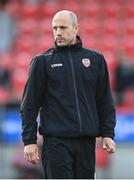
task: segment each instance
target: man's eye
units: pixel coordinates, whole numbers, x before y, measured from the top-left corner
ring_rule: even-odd
[[[61,29],[66,29],[66,27],[61,27]]]

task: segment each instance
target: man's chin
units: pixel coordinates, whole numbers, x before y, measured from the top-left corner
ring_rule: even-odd
[[[67,46],[67,44],[63,43],[57,43],[57,45],[61,47],[62,46]]]

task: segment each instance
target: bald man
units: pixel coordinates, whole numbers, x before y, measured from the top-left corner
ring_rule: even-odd
[[[95,140],[98,136],[102,137],[103,148],[109,153],[115,153],[114,132],[115,124],[116,120],[115,115],[115,110],[110,88],[108,71],[106,62],[103,55],[85,48],[82,45],[82,41],[78,35],[79,26],[77,20],[77,16],[72,12],[64,10],[59,12],[53,17],[52,24],[55,42],[55,46],[38,55],[32,60],[28,79],[24,91],[21,104],[22,129],[22,137],[24,144],[24,156],[27,161],[33,164],[37,164],[40,158],[37,143],[37,127],[38,129],[37,116],[39,112],[40,118],[39,133],[43,136],[42,161],[45,174],[45,178],[53,179],[71,179],[75,178],[88,179],[94,179],[95,169]]]

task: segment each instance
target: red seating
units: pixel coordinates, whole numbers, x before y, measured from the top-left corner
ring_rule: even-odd
[[[33,35],[37,33],[37,24],[35,20],[29,19],[26,19],[19,21],[17,25],[18,30],[20,35]]]
[[[47,1],[42,5],[41,5],[39,10],[41,11],[39,12],[41,16],[42,14],[42,17],[45,17],[48,18],[46,17],[51,18],[53,16],[54,16],[55,13],[59,10],[60,11],[61,10],[59,4],[54,1]]]
[[[119,31],[119,29],[120,25],[118,21],[113,19],[106,19],[106,20],[101,22],[101,27],[100,31],[104,34],[107,35],[105,34],[110,35],[114,35],[114,36],[118,35]]]
[[[103,4],[102,9],[103,9],[103,13],[105,18],[118,18],[120,15],[119,11],[120,13],[120,7],[118,3],[111,1],[107,1],[107,3]]]
[[[110,52],[105,52],[104,55],[107,62],[107,64],[109,68],[109,69],[112,73],[115,69],[117,61],[116,63],[116,61],[115,54]]]
[[[27,71],[23,70],[25,69],[18,68],[14,70],[12,74],[12,77],[11,78],[14,91],[16,94],[16,96],[19,100],[22,96],[22,94],[26,80],[28,75]]]
[[[127,18],[134,18],[134,6],[133,1],[128,2],[130,1],[127,2],[129,3],[125,2],[127,3],[125,9],[125,13],[126,11]]]
[[[15,69],[20,68],[26,70],[24,71],[28,71],[28,69],[30,65],[30,63],[33,57],[32,54],[26,53],[27,52],[22,52],[17,54],[16,54],[14,58],[14,65],[13,69]]]
[[[129,19],[124,23],[124,27],[126,35],[130,35],[134,36],[134,19]]]
[[[20,16],[21,8],[21,3],[11,1],[10,0],[8,4],[7,2],[6,9],[9,13],[10,14],[13,16],[19,17]]]
[[[6,8],[9,13],[15,17],[17,23],[17,28],[16,28],[18,37],[16,39],[15,46],[13,46],[13,50],[16,54],[14,55],[10,53],[5,54],[1,59],[1,63],[6,67],[13,70],[13,75],[12,80],[15,91],[18,98],[21,97],[31,59],[37,54],[42,52],[46,50],[54,45],[53,33],[52,28],[52,23],[51,21],[54,14],[58,11],[64,9],[70,10],[76,13],[78,16],[80,27],[80,33],[82,37],[83,43],[85,47],[101,51],[105,56],[109,68],[110,74],[110,80],[113,88],[114,76],[114,71],[116,64],[115,58],[116,54],[115,53],[120,49],[124,52],[126,56],[133,60],[134,54],[134,43],[133,39],[134,33],[134,11],[133,0],[125,0],[127,1],[119,0],[77,0],[78,1],[68,0],[63,2],[59,0],[60,1],[35,1],[38,3],[32,3],[22,0],[12,0],[7,4]],[[0,102],[6,100],[4,93],[0,89]],[[124,105],[124,109],[128,109],[128,105]]]
[[[54,44],[54,40],[51,38],[53,37],[45,36],[41,38],[39,38],[37,39],[36,44],[36,49],[37,53],[41,53],[52,47]]]
[[[118,46],[118,42],[116,38],[112,36],[104,36],[100,37],[101,38],[97,41],[99,41],[100,49],[102,52],[110,52],[115,53],[117,50]]]
[[[95,0],[93,3],[93,1],[89,2],[91,1],[87,1],[87,3],[85,3],[84,10],[84,15],[91,18],[95,18],[99,16],[99,6],[97,2],[96,4]]]
[[[29,3],[24,3],[24,4],[21,8],[21,17],[24,18],[31,18],[34,19],[32,18],[37,18],[39,14],[39,8],[37,4]]]
[[[105,52],[103,53],[107,63],[109,72],[110,83],[113,90],[114,90],[114,73],[116,66],[117,63],[115,57],[114,53],[110,52]]]
[[[90,36],[97,34],[98,30],[99,32],[99,27],[97,22],[93,20],[87,18],[87,19],[82,22],[81,25],[83,27],[82,31],[84,32],[82,33]]]
[[[63,5],[62,3],[62,8],[65,9],[70,10],[68,11],[72,11],[79,15],[80,10],[79,12],[80,6],[79,1],[77,0],[77,2],[72,0],[69,1],[69,0],[68,1],[64,1]],[[82,6],[82,3],[81,4]]]
[[[9,102],[10,102],[10,94],[9,90],[7,90],[4,88],[0,86],[0,104],[5,104]]]
[[[52,35],[53,31],[52,30],[52,23],[50,19],[48,18],[44,18],[44,19],[38,22],[38,26],[40,27],[38,30],[39,34],[46,35]]]
[[[90,37],[90,33],[89,35],[84,35],[83,37],[84,47],[90,48],[93,49],[97,49],[97,39],[95,37],[91,36]]]
[[[16,49],[14,49],[18,52],[27,52],[32,53],[36,47],[35,42],[33,37],[32,37],[23,36],[21,37],[16,40],[16,45],[15,43]]]
[[[134,56],[134,40],[131,38],[125,37],[127,38],[123,39],[122,44],[123,42],[123,47],[126,54]]]
[[[11,69],[13,64],[12,63],[13,57],[12,53],[3,53],[5,54],[0,54],[0,59],[1,57],[0,64],[1,66],[8,69]]]

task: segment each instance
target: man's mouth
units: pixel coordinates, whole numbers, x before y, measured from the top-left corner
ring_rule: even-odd
[[[55,40],[59,43],[64,41],[64,39],[62,38],[58,38]]]

